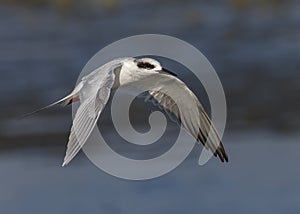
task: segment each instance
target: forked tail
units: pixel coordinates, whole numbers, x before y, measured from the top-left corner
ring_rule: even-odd
[[[30,116],[41,111],[45,110],[54,106],[60,104],[63,106],[69,105],[70,104],[79,100],[79,96],[78,94],[74,94],[72,93],[68,95],[60,100],[55,102],[51,104],[41,108],[34,111],[21,116],[17,119],[22,119],[26,117]]]
[[[26,114],[20,117],[19,119],[24,119],[22,118],[27,117],[33,114],[37,113],[41,111],[49,108],[59,104],[62,104],[62,106],[66,106],[66,105],[70,104],[79,100],[79,93],[83,86],[83,82],[80,82],[70,94],[60,100],[53,103],[49,105],[34,111]]]

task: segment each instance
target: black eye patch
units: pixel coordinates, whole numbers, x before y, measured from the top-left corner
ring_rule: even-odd
[[[139,68],[147,69],[151,70],[149,69],[154,69],[155,67],[155,66],[147,62],[138,62],[137,65]]]

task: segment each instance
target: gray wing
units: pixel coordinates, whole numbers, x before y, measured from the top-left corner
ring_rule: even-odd
[[[215,156],[218,156],[222,162],[228,162],[228,157],[218,134],[212,122],[205,111],[201,104],[197,98],[189,88],[180,80],[175,77],[167,75],[163,75],[159,74],[159,80],[161,86],[148,91],[149,95],[146,97],[145,101],[151,101],[155,105],[159,105],[165,110],[172,120],[174,120],[174,115],[177,119],[177,122],[181,123],[186,130],[200,142],[206,147],[204,148],[211,150]],[[212,133],[209,135],[210,131]]]
[[[83,146],[86,141],[94,128],[96,124],[101,112],[105,106],[109,98],[111,89],[114,83],[115,78],[114,69],[120,69],[121,66],[120,61],[116,61],[115,63],[107,64],[102,67],[98,69],[99,75],[94,72],[90,73],[93,74],[83,78],[83,87],[79,93],[80,101],[80,105],[75,115],[72,126],[66,153],[63,164],[63,166],[67,165],[70,162]]]

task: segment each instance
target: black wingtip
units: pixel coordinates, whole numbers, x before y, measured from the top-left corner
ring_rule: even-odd
[[[217,150],[216,150],[214,154],[216,155],[214,156],[218,156],[222,163],[223,162],[228,162],[229,160],[228,161],[228,156],[222,144],[220,144],[220,145]]]

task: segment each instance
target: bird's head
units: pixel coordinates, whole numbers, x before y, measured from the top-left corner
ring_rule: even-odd
[[[134,58],[124,64],[131,70],[138,73],[142,72],[146,74],[155,74],[159,73],[172,75],[173,76],[177,76],[174,73],[162,67],[160,63],[156,60],[151,58],[144,58],[138,59]]]

